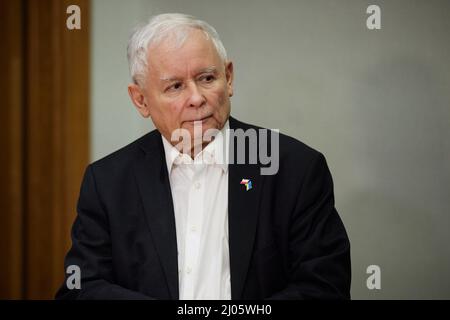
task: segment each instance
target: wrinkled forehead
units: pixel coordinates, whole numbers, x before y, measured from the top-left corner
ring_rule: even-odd
[[[212,64],[218,66],[222,64],[220,57],[210,37],[203,30],[191,28],[186,28],[167,33],[166,35],[150,45],[148,52],[148,64],[150,74],[164,72],[184,72],[198,68],[203,68]]]

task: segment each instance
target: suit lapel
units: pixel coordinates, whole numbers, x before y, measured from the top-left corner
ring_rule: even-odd
[[[257,164],[237,164],[235,160],[233,164],[229,164],[228,210],[229,220],[229,242],[231,283],[232,299],[241,299],[252,253],[258,219],[258,213],[260,194],[263,180],[260,174],[260,166]],[[245,186],[240,184],[242,179],[249,179],[252,183],[252,189],[246,191]],[[240,126],[235,119],[230,117],[230,128],[235,129]]]
[[[137,182],[144,207],[146,218],[152,237],[154,243],[163,268],[170,293],[173,299],[179,299],[178,276],[177,243],[176,236],[176,230],[173,203],[165,160],[165,158],[160,133],[154,132],[142,147],[146,154],[135,163],[135,173]]]

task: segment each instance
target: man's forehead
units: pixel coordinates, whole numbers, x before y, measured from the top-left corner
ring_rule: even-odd
[[[193,30],[188,33],[181,45],[176,42],[176,36],[169,37],[149,47],[148,63],[154,69],[183,69],[188,68],[193,69],[204,68],[208,67],[212,64],[218,64],[218,58],[220,61],[220,57],[211,39],[200,30]]]

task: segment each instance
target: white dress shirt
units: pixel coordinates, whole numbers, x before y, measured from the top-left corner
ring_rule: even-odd
[[[230,267],[229,262],[228,227],[228,165],[223,160],[224,142],[227,147],[229,138],[227,134],[229,126],[228,120],[219,134],[193,159],[188,155],[181,153],[163,137],[163,142],[175,213],[176,232],[178,252],[179,288],[179,298],[183,300],[190,299],[216,299],[227,300],[231,299]]]

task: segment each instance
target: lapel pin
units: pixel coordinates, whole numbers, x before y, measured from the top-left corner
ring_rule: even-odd
[[[252,183],[250,179],[242,179],[240,183],[241,185],[245,185],[246,189],[246,191],[250,191],[248,190],[252,189]]]

